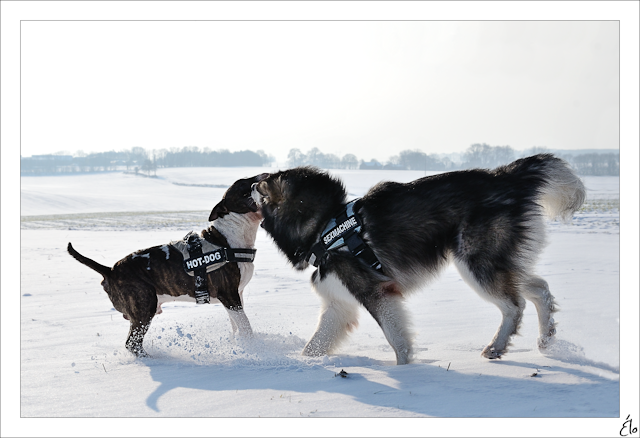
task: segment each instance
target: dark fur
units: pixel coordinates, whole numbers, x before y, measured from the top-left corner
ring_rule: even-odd
[[[540,328],[539,346],[543,348],[555,332],[554,323],[550,315],[556,310],[545,281],[532,274],[536,258],[545,243],[542,215],[569,217],[584,201],[584,187],[565,162],[547,153],[519,160],[491,171],[479,169],[446,173],[419,179],[410,183],[383,182],[374,187],[356,203],[355,210],[362,217],[365,242],[371,247],[383,266],[384,274],[377,273],[344,249],[330,252],[311,279],[316,290],[327,297],[317,332],[305,348],[305,354],[325,354],[339,342],[343,332],[356,325],[348,299],[341,301],[321,283],[330,275],[335,275],[357,301],[367,309],[381,326],[395,350],[399,363],[407,363],[412,352],[411,338],[402,306],[403,295],[422,286],[452,260],[466,279],[486,300],[496,303],[503,313],[503,324],[482,354],[489,358],[497,358],[506,352],[509,337],[517,331],[524,306],[524,298],[530,299],[538,308]],[[254,197],[258,200],[264,219],[263,226],[295,268],[302,270],[308,266],[305,259],[327,223],[346,203],[346,191],[339,180],[314,168],[302,167],[276,173],[254,186]],[[337,320],[345,326],[329,337],[320,335]]]
[[[177,297],[186,295],[195,298],[195,279],[184,271],[182,253],[170,245],[161,245],[137,251],[120,260],[111,268],[100,264],[80,254],[69,243],[67,249],[71,256],[103,276],[102,286],[107,293],[115,309],[123,314],[123,318],[130,320],[130,329],[126,344],[126,349],[139,356],[147,356],[142,344],[144,337],[155,314],[161,312],[157,295],[168,295]],[[219,269],[208,273],[208,288],[212,300],[216,298],[230,311],[241,312],[243,307],[238,287],[241,279],[238,263],[227,263]],[[214,208],[209,218],[210,221],[223,217],[231,212],[242,214],[257,212],[257,208],[250,196],[251,185],[267,175],[263,174],[252,178],[238,180],[228,189],[222,199]],[[227,239],[212,225],[201,232],[201,237],[218,246],[228,247]],[[163,247],[169,250],[169,259]]]

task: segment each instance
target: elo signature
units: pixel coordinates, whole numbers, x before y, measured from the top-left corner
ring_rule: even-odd
[[[632,425],[632,420],[629,415],[628,415],[625,422],[624,421],[623,426],[620,431],[620,436],[628,436],[634,434],[638,431],[638,428],[633,428]],[[622,433],[626,431],[630,432],[628,433]]]

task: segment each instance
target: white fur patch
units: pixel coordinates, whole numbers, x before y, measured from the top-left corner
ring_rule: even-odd
[[[252,213],[240,214],[233,212],[215,220],[214,225],[219,232],[226,238],[231,248],[239,248],[250,249],[254,248],[258,227],[262,217],[260,213]],[[254,271],[254,264],[241,262],[238,266],[240,270],[241,278],[239,288],[242,292],[251,279]]]
[[[165,253],[166,255],[166,260],[169,260],[170,256],[170,252],[168,246],[166,245],[162,245],[161,248]]]
[[[303,354],[311,356],[319,356],[326,355],[337,347],[345,338],[348,332],[356,328],[358,324],[359,303],[335,274],[330,274],[321,280],[317,279],[313,284],[314,289],[320,296],[322,300],[322,308],[316,331],[303,350]]]
[[[359,306],[360,304],[342,282],[335,274],[331,273],[321,280],[319,274],[316,278],[316,282],[313,283],[314,288],[319,295],[323,298],[323,300],[328,302],[333,301],[340,301],[352,305]]]

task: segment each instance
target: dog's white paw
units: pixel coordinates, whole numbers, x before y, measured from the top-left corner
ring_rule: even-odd
[[[540,351],[552,345],[555,341],[555,336],[556,332],[555,323],[552,317],[549,323],[549,328],[546,334],[540,336],[537,340],[537,345]]]
[[[408,352],[407,354],[403,354],[397,355],[397,360],[396,364],[398,365],[402,365],[409,364],[410,362],[410,358]]]
[[[327,347],[317,342],[313,342],[313,339],[307,343],[304,348],[301,354],[304,356],[317,357],[324,356],[328,354]]]
[[[540,336],[537,340],[537,345],[539,350],[543,350],[550,346],[554,344],[556,339],[553,335],[547,335],[543,336]]]
[[[235,331],[233,332],[233,336],[238,338],[239,339],[254,339],[254,334],[250,327],[248,330],[241,330]]]
[[[481,354],[484,357],[491,360],[496,359],[500,359],[504,352],[502,351],[497,350],[491,346],[486,346],[488,347],[485,347]]]

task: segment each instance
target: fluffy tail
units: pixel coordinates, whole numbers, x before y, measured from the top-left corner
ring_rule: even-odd
[[[519,174],[525,177],[534,177],[540,181],[538,203],[544,207],[545,212],[550,219],[560,218],[564,221],[570,220],[572,216],[584,203],[586,195],[586,190],[582,182],[567,162],[550,154],[539,154],[518,160],[505,167],[506,172]]]
[[[81,263],[87,266],[95,271],[99,273],[106,279],[108,279],[111,272],[111,268],[100,264],[84,256],[79,253],[72,247],[71,243],[68,243],[67,250],[71,256]]]

